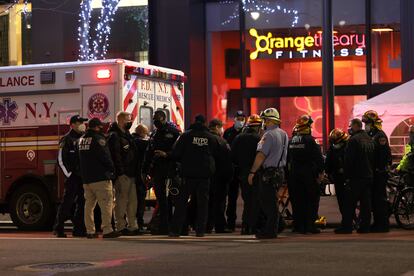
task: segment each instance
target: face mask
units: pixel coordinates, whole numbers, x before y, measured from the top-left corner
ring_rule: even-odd
[[[244,125],[244,121],[240,121],[236,120],[234,126],[235,129],[238,130],[242,129]]]
[[[160,129],[163,125],[163,123],[159,120],[154,120],[154,126],[158,129]]]
[[[371,126],[367,124],[365,126],[365,130],[366,132],[370,132],[371,130]]]
[[[125,129],[127,130],[131,129],[132,125],[132,122],[127,122],[125,125]]]
[[[224,132],[224,130],[222,126],[218,131],[219,135],[222,136]]]
[[[86,127],[85,124],[80,124],[82,125],[77,126],[77,131],[78,133],[82,133],[86,131]]]

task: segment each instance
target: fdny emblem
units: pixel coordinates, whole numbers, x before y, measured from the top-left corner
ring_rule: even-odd
[[[5,125],[10,125],[11,121],[13,121],[13,122],[17,119],[18,115],[17,111],[18,107],[15,101],[13,101],[9,98],[4,98],[2,103],[0,103],[0,121],[2,121],[4,126]]]
[[[106,95],[105,95],[101,93],[96,93],[90,97],[88,104],[89,111],[88,114],[89,118],[98,118],[101,120],[103,120],[108,117],[110,113],[109,108],[109,101]]]
[[[33,161],[35,159],[36,155],[34,151],[32,150],[28,150],[26,154],[26,156],[29,161]]]

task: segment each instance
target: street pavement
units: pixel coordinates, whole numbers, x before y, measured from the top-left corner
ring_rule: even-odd
[[[407,231],[394,228],[390,233],[374,234],[334,235],[333,228],[327,227],[320,235],[306,235],[292,234],[288,228],[275,240],[257,240],[252,236],[242,236],[238,233],[219,235],[214,234],[201,238],[195,237],[193,232],[189,237],[173,238],[147,235],[134,237],[124,237],[108,240],[101,239],[92,240],[75,238],[57,239],[49,232],[24,232],[16,230],[6,222],[0,229],[0,275],[180,275],[337,275],[414,275],[414,231]],[[328,217],[328,224],[334,224],[340,221],[336,210],[334,197],[322,198],[320,213]],[[7,220],[7,216],[0,219]]]

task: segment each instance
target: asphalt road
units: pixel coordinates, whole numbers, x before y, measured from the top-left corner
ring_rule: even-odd
[[[278,239],[270,241],[257,241],[251,236],[242,236],[235,234],[223,236],[211,235],[204,238],[191,237],[176,239],[154,236],[128,237],[111,240],[56,239],[49,233],[14,233],[0,232],[0,267],[1,275],[68,275],[251,275],[399,275],[414,275],[414,232],[395,230],[386,234],[377,234],[341,236],[333,234],[330,228],[319,235],[297,235],[285,232]]]
[[[92,240],[71,238],[57,239],[49,232],[27,232],[17,231],[6,216],[0,216],[0,259],[0,275],[138,275],[278,275],[410,275],[414,275],[414,231],[406,231],[393,228],[392,233],[361,235],[357,234],[341,236],[333,234],[333,228],[325,229],[321,235],[296,235],[287,230],[275,240],[267,241],[258,241],[252,236],[242,236],[236,233],[227,235],[209,235],[204,238],[186,237],[178,239],[156,236],[125,237],[111,240]],[[335,197],[326,197],[321,199],[320,214],[328,217],[328,224],[337,224],[340,218],[337,209]],[[146,212],[146,219],[150,218],[150,212]]]

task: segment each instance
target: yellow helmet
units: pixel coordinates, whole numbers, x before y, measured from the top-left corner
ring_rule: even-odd
[[[382,129],[382,122],[383,122],[379,117],[377,112],[373,110],[370,110],[365,112],[362,118],[362,121],[366,124],[370,124],[374,127],[378,129]]]
[[[338,144],[342,142],[346,141],[350,138],[349,137],[348,133],[347,133],[341,129],[337,128],[336,128],[332,130],[329,135],[329,139],[332,144]]]
[[[250,115],[247,121],[247,126],[261,126],[262,124],[262,120],[260,116],[256,114],[252,114],[251,117]]]
[[[311,132],[311,126],[313,122],[312,118],[308,115],[302,115],[297,119],[296,124],[294,130],[295,133],[300,134],[310,134]]]
[[[279,123],[281,122],[280,120],[280,116],[278,110],[274,108],[269,108],[262,112],[261,115],[262,119],[267,119],[275,121]]]

